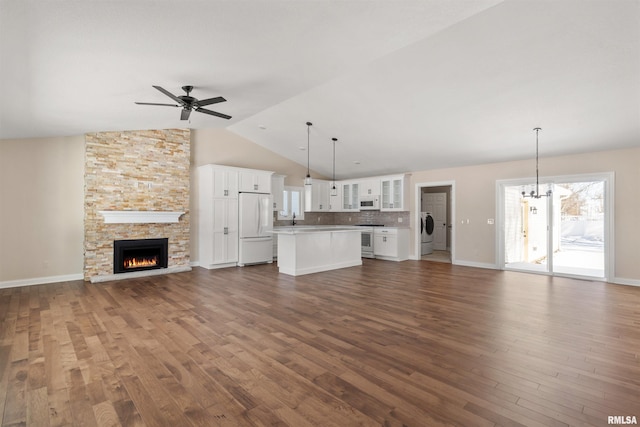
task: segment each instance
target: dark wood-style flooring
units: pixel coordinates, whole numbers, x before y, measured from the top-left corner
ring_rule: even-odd
[[[99,284],[80,281],[0,290],[0,418],[2,426],[310,426],[452,426],[604,426],[614,415],[640,416],[640,288],[511,272],[487,270],[426,261],[388,262],[365,259],[363,266],[293,278],[278,274],[276,264],[208,271],[196,267],[192,272]]]

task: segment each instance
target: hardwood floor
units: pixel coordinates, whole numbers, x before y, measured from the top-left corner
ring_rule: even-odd
[[[191,272],[99,284],[74,282],[0,290],[0,417],[2,426],[118,426],[379,426],[496,426],[526,426],[607,425],[609,415],[640,416],[640,288],[509,272],[478,269],[424,261],[388,262],[364,259],[364,266],[298,277],[278,275],[276,264],[208,271],[197,268]]]

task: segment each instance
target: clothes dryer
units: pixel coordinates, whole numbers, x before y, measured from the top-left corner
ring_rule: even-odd
[[[429,212],[421,212],[421,255],[427,255],[433,253],[433,244],[434,222],[433,215]]]

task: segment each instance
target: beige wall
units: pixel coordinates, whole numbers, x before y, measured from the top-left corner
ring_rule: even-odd
[[[74,275],[81,277],[83,260],[83,192],[84,136],[75,137],[0,141],[0,283],[44,277]],[[415,183],[455,181],[455,206],[457,219],[469,218],[470,225],[456,225],[455,244],[457,259],[468,263],[495,264],[495,226],[486,225],[487,218],[496,218],[496,180],[530,177],[535,174],[535,164],[532,160],[428,171],[412,172],[410,197],[411,227],[415,222]],[[608,172],[615,172],[615,277],[640,282],[640,269],[636,247],[640,239],[639,213],[640,209],[640,168],[640,148],[540,159],[540,175],[547,176]],[[287,184],[298,185],[306,173],[306,169],[224,129],[192,130],[191,162],[192,174],[195,166],[211,163],[270,170],[287,175]],[[197,260],[195,230],[192,226],[191,237],[192,259]],[[192,197],[191,203],[192,225],[196,211]],[[27,247],[33,247],[31,256],[27,257]]]
[[[469,167],[413,172],[411,178],[411,225],[415,224],[415,184],[420,183],[451,181],[455,182],[455,213],[457,221],[455,233],[455,259],[471,263],[492,265],[496,263],[496,225],[487,225],[487,218],[497,218],[496,205],[496,181],[508,179],[525,178],[535,176],[535,160],[530,160],[473,166]],[[615,172],[615,217],[614,246],[615,255],[614,278],[621,279],[640,280],[640,263],[638,263],[637,246],[640,241],[640,194],[638,190],[640,183],[640,148],[540,159],[540,176],[555,176],[609,172]],[[460,224],[461,219],[469,219],[469,224]],[[414,228],[412,232],[413,240],[417,234]],[[412,241],[412,254],[414,250],[415,240]]]
[[[83,214],[84,136],[61,138],[0,140],[0,285],[5,282],[46,277],[81,275],[83,262]]]
[[[192,130],[191,164],[193,168],[206,164],[215,164],[273,171],[277,173],[286,175],[285,185],[301,186],[306,174],[306,167],[293,162],[242,137],[225,129]],[[326,178],[311,171],[312,178]]]

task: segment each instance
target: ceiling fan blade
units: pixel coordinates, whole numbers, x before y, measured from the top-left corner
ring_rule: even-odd
[[[226,119],[230,119],[232,116],[227,115],[210,110],[202,108],[199,108],[195,110],[198,112],[199,112],[215,116]]]
[[[220,97],[216,97],[197,101],[197,104],[200,106],[211,105],[217,103],[224,102],[227,100],[223,97],[219,96]]]
[[[180,104],[180,105],[184,105],[185,104],[183,100],[172,94],[163,88],[159,86],[152,86],[156,89]]]
[[[168,106],[177,107],[180,105],[172,104],[154,103],[139,102],[135,102],[135,104],[141,105],[145,105],[164,106]]]
[[[184,108],[181,113],[181,117],[180,120],[188,120],[192,110],[190,109]]]

